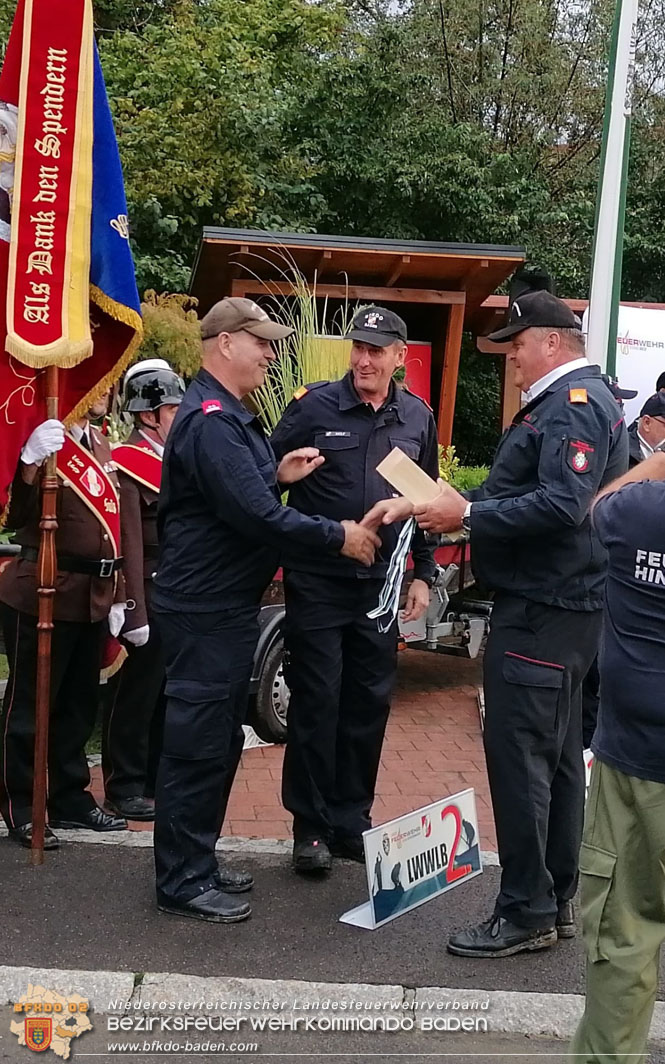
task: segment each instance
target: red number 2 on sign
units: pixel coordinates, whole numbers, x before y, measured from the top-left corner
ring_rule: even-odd
[[[456,805],[449,805],[442,810],[441,815],[441,821],[445,820],[447,816],[451,815],[454,819],[455,823],[455,836],[453,845],[446,871],[446,880],[449,885],[471,873],[472,869],[472,865],[464,865],[457,868],[454,867],[458,847],[462,829],[462,823],[460,811]]]

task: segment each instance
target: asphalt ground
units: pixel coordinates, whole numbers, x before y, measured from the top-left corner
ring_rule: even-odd
[[[488,917],[496,893],[499,869],[487,868],[483,874],[372,932],[339,923],[339,915],[367,898],[364,868],[351,862],[337,861],[329,878],[312,882],[294,874],[286,857],[250,855],[228,858],[230,866],[250,868],[255,878],[252,918],[240,924],[223,926],[158,914],[154,903],[152,850],[65,843],[38,868],[28,864],[28,852],[6,838],[0,840],[0,881],[2,885],[0,932],[0,964],[68,969],[179,973],[188,975],[300,980],[341,983],[401,984],[406,987],[440,987],[580,994],[584,991],[581,935],[546,950],[493,961],[453,957],[444,945],[450,932]]]

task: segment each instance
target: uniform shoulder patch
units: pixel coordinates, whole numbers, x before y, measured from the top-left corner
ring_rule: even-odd
[[[588,396],[587,389],[583,387],[574,388],[569,386],[569,400],[571,403],[584,404],[588,404]]]
[[[212,413],[223,412],[223,407],[221,401],[218,399],[210,399],[202,401],[201,406],[204,414],[208,415]]]
[[[403,391],[417,399],[425,405],[429,411],[433,413],[433,409],[427,401],[423,397],[412,391],[404,384],[402,384],[401,387]]]
[[[330,381],[324,380],[303,385],[296,390],[293,396],[293,400],[300,400],[311,391],[319,389],[331,383]]]

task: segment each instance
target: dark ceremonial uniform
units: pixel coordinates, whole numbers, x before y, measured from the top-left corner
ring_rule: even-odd
[[[291,691],[283,782],[283,801],[294,817],[294,838],[356,839],[371,825],[370,814],[396,670],[397,625],[382,633],[366,613],[375,608],[402,525],[398,523],[380,529],[382,544],[370,569],[347,558],[309,554],[287,548],[284,556],[286,613],[287,680]],[[438,473],[438,449],[435,423],[427,403],[392,383],[390,394],[379,410],[359,398],[350,372],[341,380],[310,385],[290,404],[270,439],[278,457],[302,446],[315,446],[325,457],[325,463],[290,489],[289,504],[305,514],[321,513],[334,520],[345,516],[359,521],[377,501],[392,497],[395,492],[375,468],[397,446],[436,480]],[[435,570],[433,551],[419,530],[413,542],[414,576],[431,583]]]
[[[93,729],[97,711],[102,629],[113,603],[125,601],[119,542],[118,481],[108,442],[94,427],[88,426],[89,448],[69,441],[71,470],[64,451],[57,457],[60,480],[57,496],[56,550],[58,559],[51,655],[51,704],[48,770],[48,811],[50,820],[79,820],[97,807],[87,788],[90,782],[85,747]],[[30,486],[23,481],[20,462],[13,484],[8,526],[17,530],[16,539],[23,551],[0,575],[3,631],[10,671],[1,718],[0,778],[3,782],[2,814],[9,827],[20,827],[31,821],[33,774],[37,644],[37,560],[39,545],[40,499],[39,478]]]

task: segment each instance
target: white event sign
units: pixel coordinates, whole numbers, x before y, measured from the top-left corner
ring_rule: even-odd
[[[481,873],[482,868],[474,790],[468,789],[453,796],[434,803],[367,831],[363,835],[364,842],[369,901],[343,914],[340,921],[367,929],[373,929],[424,903]]]
[[[637,417],[647,398],[655,393],[657,377],[665,370],[665,310],[631,307],[620,304],[617,330],[616,375],[622,388],[638,390],[638,397],[624,402],[626,424],[630,424]],[[583,332],[587,332],[588,310],[583,315]]]

